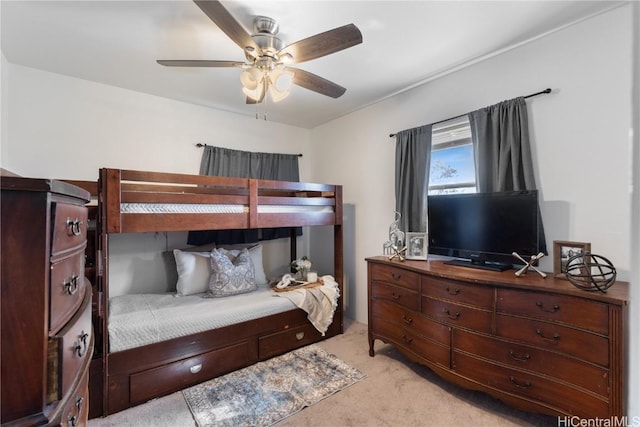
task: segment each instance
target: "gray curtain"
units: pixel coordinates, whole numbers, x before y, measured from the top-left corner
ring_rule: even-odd
[[[432,124],[419,127],[402,131],[396,134],[395,180],[396,210],[401,214],[399,229],[406,232],[426,232],[427,220],[427,199],[429,172],[431,153]]]
[[[299,174],[298,155],[272,153],[252,152],[216,147],[206,145],[204,149],[200,167],[200,175],[236,177],[290,181],[299,181]]]
[[[476,168],[478,192],[490,192],[535,189],[535,185],[530,145],[526,102],[522,96],[471,112],[469,116],[472,138],[476,155]]]
[[[534,177],[533,162],[531,152],[528,124],[527,106],[523,96],[487,107],[469,113],[470,124],[475,153],[477,184],[479,192],[491,192],[529,190],[537,189]],[[539,227],[539,242],[541,250],[547,254],[543,223],[540,218]]]
[[[290,181],[299,181],[299,174],[298,155],[272,153],[250,152],[206,145],[204,149],[200,167],[200,174],[203,175]],[[274,229],[245,230],[191,231],[188,236],[187,244],[202,245],[210,243],[222,244],[251,243],[261,240],[268,240],[291,237],[292,228],[272,228]],[[301,228],[294,228],[296,236],[302,234]]]

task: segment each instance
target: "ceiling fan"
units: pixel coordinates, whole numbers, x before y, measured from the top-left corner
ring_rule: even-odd
[[[159,64],[167,66],[192,67],[236,67],[244,69],[240,76],[247,104],[261,103],[268,92],[275,103],[289,95],[289,85],[294,84],[326,96],[337,98],[345,93],[346,88],[312,73],[288,65],[307,61],[331,54],[362,43],[362,34],[354,24],[345,25],[310,37],[285,46],[281,39],[276,36],[279,29],[278,23],[273,19],[262,15],[254,18],[254,34],[249,34],[219,1],[211,0],[193,0],[199,7],[224,33],[244,51],[246,62],[215,60],[157,60]]]

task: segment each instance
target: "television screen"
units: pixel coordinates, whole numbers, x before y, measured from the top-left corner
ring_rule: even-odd
[[[539,236],[539,219],[538,194],[536,190],[523,191],[440,195],[428,197],[428,253],[464,259],[452,263],[494,270],[505,270],[513,267],[513,264],[523,264],[511,254],[515,252],[526,259],[541,252],[546,252],[545,248],[540,247]]]

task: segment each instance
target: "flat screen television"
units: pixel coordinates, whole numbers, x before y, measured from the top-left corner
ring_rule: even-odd
[[[515,264],[524,264],[512,255],[514,251],[526,259],[541,252],[546,253],[546,245],[540,237],[540,222],[537,190],[488,193],[474,193],[428,196],[428,253],[453,257],[446,263],[499,271],[509,270]]]

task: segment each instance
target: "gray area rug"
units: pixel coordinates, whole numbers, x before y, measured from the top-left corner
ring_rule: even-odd
[[[199,427],[216,426],[269,426],[350,386],[365,378],[365,374],[351,367],[334,355],[315,345],[305,347],[200,384],[182,391]]]

